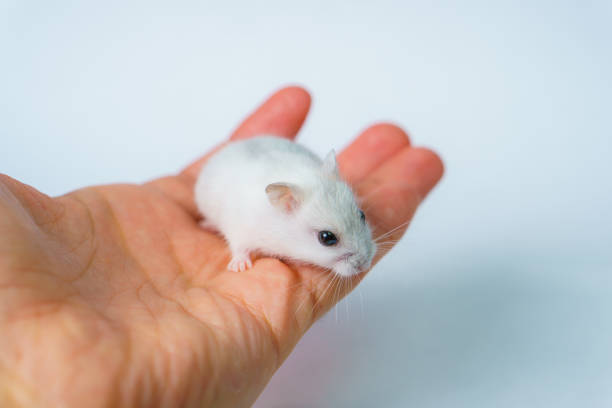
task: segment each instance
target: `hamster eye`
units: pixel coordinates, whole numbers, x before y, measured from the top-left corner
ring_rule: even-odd
[[[360,217],[363,222],[365,222],[366,218],[366,217],[363,211],[360,210],[359,213],[360,213]]]
[[[335,245],[338,241],[336,237],[332,232],[328,231],[320,231],[318,235],[319,242],[323,245],[326,246],[331,246]]]

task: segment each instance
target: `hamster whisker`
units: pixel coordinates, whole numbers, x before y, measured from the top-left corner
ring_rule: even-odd
[[[314,278],[306,282],[302,281],[289,287],[290,288],[306,286],[306,283],[312,284],[314,282]],[[306,296],[299,305],[295,312],[297,316],[297,314],[305,304],[309,297],[307,296]],[[328,279],[327,276],[320,280],[324,280]],[[313,286],[318,286],[318,281],[317,283]]]
[[[332,299],[333,303],[335,306],[336,319],[336,323],[338,323],[338,305],[345,283],[345,279],[341,278],[342,279],[338,279],[334,292],[334,295]]]
[[[382,235],[375,238],[373,242],[377,242],[387,237],[398,230],[405,226],[407,226],[410,222],[412,220],[409,220],[405,222],[400,224],[394,228],[388,231]]]
[[[388,240],[386,241],[380,242],[376,242],[375,244],[377,247],[382,245],[386,245],[389,244],[394,245],[400,242],[402,240]]]
[[[391,245],[391,246],[384,247],[386,246],[378,247],[377,248],[376,255],[384,256],[393,249],[394,245]]]
[[[333,289],[337,283],[337,282],[341,275],[333,274],[333,276],[325,290],[321,295],[313,307],[314,310],[318,304],[323,300],[329,289]]]
[[[358,289],[361,303],[359,304],[363,305],[363,300],[362,295],[360,289],[355,280],[350,277],[342,277],[337,284],[337,287],[334,300],[336,312],[336,323],[339,323],[339,315],[341,318],[341,311],[337,311],[341,308],[340,302],[344,302],[344,309],[346,321],[350,321],[351,298],[350,295],[354,289]],[[363,310],[362,315],[363,317]]]
[[[387,249],[391,249],[397,244],[395,243],[385,243],[376,246],[376,250],[377,252],[380,250]]]
[[[338,287],[340,286],[338,282],[334,287],[334,291],[332,299],[332,303],[334,308],[335,320],[336,324],[338,324],[338,303],[336,302],[336,298]]]
[[[312,284],[313,283],[315,279],[313,279],[315,278],[304,281],[301,281],[292,285],[289,285],[284,288],[288,289],[293,289],[305,286],[308,284]]]
[[[331,270],[330,269],[326,269],[324,270],[316,271],[316,276],[310,279],[306,280],[301,280],[295,284],[289,285],[284,288],[288,289],[292,289],[302,287],[308,285],[312,285],[315,280],[320,281],[326,279],[329,274]],[[293,260],[294,264],[298,261]],[[298,265],[302,265],[299,262]]]
[[[387,255],[393,248],[394,247],[389,247],[385,248],[380,248],[376,253],[377,256],[383,257]]]
[[[328,277],[328,282],[324,290],[314,303],[313,306],[312,312],[313,312],[322,300],[339,275],[332,273],[332,277],[330,280]],[[307,299],[306,297],[296,312],[297,313],[305,303]]]
[[[347,321],[350,321],[350,307],[349,296],[352,292],[354,288],[354,283],[352,279],[350,279],[348,283],[348,288],[347,297],[345,298],[346,306],[347,317]]]
[[[313,290],[315,294],[318,292],[320,293],[312,306],[313,313],[321,303],[329,296],[334,309],[336,322],[338,322],[338,313],[339,303],[344,297],[344,301],[348,302],[348,295],[355,288],[355,284],[351,278],[337,274],[330,269],[326,269],[322,273],[326,274],[314,284]],[[307,284],[312,284],[316,279],[312,279],[307,281],[303,281],[293,285],[288,286],[287,288],[303,287]],[[296,316],[307,302],[310,296],[305,296],[295,310]],[[347,320],[350,316],[350,306],[347,302],[345,305]],[[363,299],[360,291],[361,310],[363,316]],[[318,291],[321,286],[324,286],[324,290]]]
[[[359,287],[358,285],[357,287],[357,291],[359,295],[360,303],[361,318],[363,319],[365,318],[364,313],[364,300],[360,285]]]
[[[305,304],[306,302],[309,298],[309,296],[305,296],[303,300],[300,303],[295,312],[296,316],[297,314]],[[304,285],[305,285],[305,282],[302,282],[299,284]],[[299,285],[298,285],[296,286],[301,286]],[[316,284],[315,286],[317,286]]]
[[[390,250],[395,247],[395,244],[390,244],[386,245],[383,245],[377,246],[377,253],[380,250]]]

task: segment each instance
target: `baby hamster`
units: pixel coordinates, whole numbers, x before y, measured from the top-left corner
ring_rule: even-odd
[[[200,173],[195,186],[195,198],[198,209],[204,217],[203,226],[217,230],[225,237],[233,255],[227,269],[242,272],[252,266],[250,253],[254,252],[311,263],[332,270],[339,275],[350,276],[366,270],[370,267],[375,251],[370,229],[350,187],[341,180],[333,150],[322,160],[306,148],[283,138],[271,136],[261,136],[231,143],[207,160]]]

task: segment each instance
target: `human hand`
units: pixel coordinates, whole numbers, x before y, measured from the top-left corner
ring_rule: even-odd
[[[242,274],[225,270],[231,254],[222,238],[200,228],[192,192],[197,172],[210,153],[178,174],[140,185],[119,184],[84,188],[53,199],[4,175],[0,176],[0,406],[63,406],[67,407],[126,406],[171,406],[242,407],[251,405],[306,330],[362,279],[364,274],[342,279],[313,267],[288,265],[273,258],[257,258],[252,268]],[[406,134],[394,125],[378,124],[366,130],[338,156],[341,173],[365,203],[364,208],[376,236],[391,244],[400,238],[417,206],[442,176],[442,163],[431,151],[410,146]],[[311,100],[304,90],[290,86],[274,94],[236,130],[230,139],[236,140],[264,133],[294,138],[307,114]]]

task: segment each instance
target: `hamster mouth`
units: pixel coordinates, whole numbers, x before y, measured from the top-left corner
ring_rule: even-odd
[[[342,276],[349,276],[356,275],[366,270],[366,263],[354,259],[355,255],[354,253],[347,253],[337,258],[335,264],[333,268],[334,272]]]

